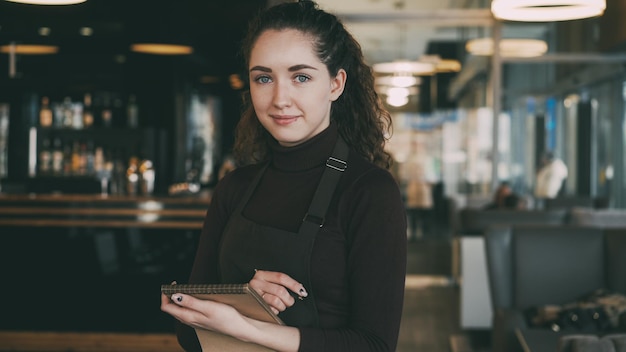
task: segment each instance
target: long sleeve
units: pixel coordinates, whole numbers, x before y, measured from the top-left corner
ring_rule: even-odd
[[[354,351],[395,351],[402,312],[406,271],[406,219],[403,205],[397,185],[391,176],[382,171],[372,171],[359,179],[343,194],[338,217],[344,221],[342,227],[346,229],[348,241],[347,270],[350,317],[346,326],[338,329],[312,328],[301,328],[301,352],[339,351],[343,352]]]

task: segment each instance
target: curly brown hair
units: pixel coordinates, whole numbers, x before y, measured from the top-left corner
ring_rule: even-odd
[[[260,13],[250,24],[242,49],[242,53],[247,69],[253,46],[261,34],[268,30],[295,29],[313,38],[316,51],[319,58],[326,66],[331,76],[335,77],[340,69],[345,69],[347,77],[343,94],[332,104],[330,119],[336,123],[340,134],[351,148],[370,161],[385,168],[390,168],[392,157],[383,149],[390,135],[392,126],[390,114],[384,107],[374,88],[374,78],[371,68],[365,63],[360,45],[346,29],[337,17],[320,9],[314,1],[301,1],[294,3],[283,3],[272,7]],[[268,159],[270,135],[261,125],[253,108],[249,90],[244,93],[244,109],[240,120],[235,131],[236,135],[233,153],[239,164],[245,164],[262,162]]]

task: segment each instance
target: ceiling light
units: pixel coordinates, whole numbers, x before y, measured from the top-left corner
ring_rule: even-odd
[[[462,66],[460,62],[458,60],[448,59],[443,59],[436,63],[436,68],[437,72],[457,72],[461,71]]]
[[[540,56],[546,53],[548,49],[547,43],[545,41],[536,39],[502,39],[499,46],[501,57],[535,57]],[[493,38],[479,38],[477,39],[473,39],[467,42],[466,49],[470,54],[478,56],[488,56],[493,55],[494,49]]]
[[[378,73],[395,74],[395,73],[402,74],[425,75],[430,75],[434,74],[435,70],[435,66],[431,63],[427,63],[416,61],[394,61],[392,62],[387,62],[375,64],[373,66],[373,70]]]
[[[92,36],[93,34],[93,28],[89,27],[81,27],[79,30],[79,34],[82,36]]]
[[[81,3],[82,3],[88,0],[6,0],[8,1],[18,3],[30,4],[39,5],[69,5]]]
[[[386,100],[389,105],[396,106],[401,106],[407,103],[411,96],[417,96],[419,93],[419,89],[416,87],[397,87],[379,86],[377,88],[377,92],[382,95],[386,96]]]
[[[47,27],[40,27],[38,30],[39,35],[42,36],[49,36],[51,33],[51,28]]]
[[[491,11],[496,19],[513,21],[534,22],[548,22],[580,19],[599,16],[603,14],[606,8],[606,0],[493,0],[491,4]]]
[[[0,46],[0,52],[9,54],[10,53],[25,55],[33,55],[54,54],[58,52],[59,48],[58,46],[44,45],[18,44],[11,44],[9,45]]]
[[[393,76],[383,76],[375,78],[375,84],[380,85],[398,87],[408,87],[416,85],[421,84],[421,78],[410,75],[395,75]]]
[[[245,84],[243,80],[239,74],[230,74],[229,77],[229,83],[231,88],[235,90],[238,90],[244,88]]]
[[[448,59],[443,59],[438,55],[423,55],[420,59],[421,62],[432,63],[435,67],[436,73],[453,72],[457,72],[461,71],[461,64],[458,60]]]
[[[137,43],[131,45],[131,50],[135,52],[142,53],[162,55],[187,55],[193,53],[193,48],[189,46],[185,45],[164,44],[158,43]]]
[[[389,106],[400,107],[406,105],[409,101],[409,97],[407,96],[388,96],[386,99],[387,104],[391,105]]]
[[[394,87],[390,87],[392,88],[388,88],[386,93],[388,96],[401,97],[403,96],[406,97],[410,95],[410,92],[408,88]]]

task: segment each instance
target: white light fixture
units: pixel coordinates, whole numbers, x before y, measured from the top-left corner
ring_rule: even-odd
[[[547,43],[545,41],[536,39],[512,39],[501,39],[499,47],[501,56],[504,57],[535,57],[540,56],[546,53],[548,49]],[[478,56],[491,56],[494,52],[493,38],[479,38],[477,39],[472,39],[466,43],[466,49],[470,54]]]
[[[40,5],[70,5],[82,3],[88,1],[86,0],[5,0],[11,2],[27,4]]]
[[[435,73],[435,65],[431,63],[427,63],[416,61],[406,61],[398,61],[379,63],[373,65],[373,70],[378,73],[389,74],[401,74],[424,75],[431,75]]]
[[[406,105],[409,101],[409,97],[407,96],[393,96],[389,95],[391,96],[387,96],[386,101],[390,106],[396,107],[400,107]]]
[[[436,63],[436,68],[437,72],[441,73],[444,72],[460,72],[462,67],[461,63],[457,60],[449,59],[442,59]]]
[[[135,52],[141,53],[163,55],[187,55],[193,53],[193,48],[189,46],[185,45],[164,44],[160,43],[137,43],[131,45],[131,50]]]
[[[51,28],[47,27],[40,27],[38,30],[38,34],[41,36],[49,36],[51,33]]]
[[[421,84],[421,78],[412,76],[413,75],[402,74],[404,75],[392,75],[377,77],[375,79],[375,84],[378,85],[398,87],[408,87],[416,85]]]
[[[410,96],[419,94],[419,90],[415,87],[389,87],[381,89],[384,91],[382,93],[386,95],[385,101],[391,106],[396,107],[400,107],[405,105],[410,101]]]
[[[603,14],[606,8],[606,0],[493,0],[491,4],[491,11],[496,19],[503,20],[529,22],[546,22],[572,20],[599,16]]]
[[[81,27],[79,30],[79,34],[82,36],[92,36],[93,34],[93,28],[89,27]]]
[[[438,55],[424,55],[420,58],[420,62],[431,63],[435,66],[435,69],[437,73],[453,72],[457,72],[461,71],[461,64],[458,60],[450,59],[443,59]]]

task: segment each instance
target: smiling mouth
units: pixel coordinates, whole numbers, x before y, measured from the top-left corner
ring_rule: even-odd
[[[281,124],[288,124],[297,120],[299,116],[297,115],[271,115],[272,118],[276,123]]]

